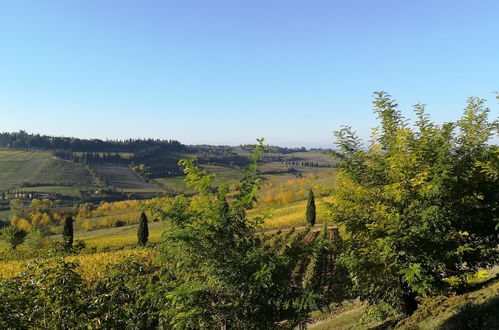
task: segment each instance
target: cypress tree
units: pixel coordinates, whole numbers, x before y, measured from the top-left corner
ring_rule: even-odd
[[[63,240],[66,245],[66,248],[69,249],[72,247],[73,243],[73,239],[74,235],[73,230],[73,220],[71,216],[67,216],[65,219],[63,231]]]
[[[143,246],[147,243],[149,234],[148,227],[148,220],[144,212],[141,212],[140,219],[139,218],[138,238],[138,244],[142,246]]]
[[[309,191],[306,213],[306,217],[307,223],[313,226],[315,225],[316,217],[316,209],[314,195],[312,190]]]

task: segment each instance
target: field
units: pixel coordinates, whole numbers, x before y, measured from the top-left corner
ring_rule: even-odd
[[[53,159],[47,159],[37,173],[30,179],[30,183],[39,185],[68,186],[73,186],[80,187],[93,185],[93,176],[89,170],[78,164],[64,160],[52,158]]]
[[[51,156],[51,152],[31,151],[9,150],[0,150],[0,189],[4,190],[19,186],[25,183],[29,183],[34,176],[38,173],[45,163]]]
[[[80,194],[80,188],[78,187],[69,186],[51,185],[46,186],[29,187],[19,189],[21,190],[28,190],[34,192],[58,193],[59,193],[66,196],[74,197],[78,197]]]
[[[24,188],[23,190],[58,193],[70,197],[82,197],[77,188],[90,188],[98,185],[92,173],[81,164],[53,157],[50,152],[41,151],[1,150],[0,155],[0,190]],[[150,182],[146,182],[127,166],[110,165],[97,165],[93,168],[101,175],[107,185],[120,191],[134,193],[155,193],[167,191],[171,194],[192,193],[192,189],[186,188],[182,180],[183,175],[173,175],[154,179]],[[261,168],[262,176],[266,182],[281,183],[293,178],[302,177],[308,174],[325,170],[327,168],[318,166],[326,166],[332,162],[331,157],[324,152],[313,151],[284,154],[270,153]],[[198,154],[190,152],[184,153],[168,152],[153,154],[143,162],[152,169],[176,168],[179,159],[184,158],[195,159]],[[239,180],[242,173],[242,168],[237,166],[206,164],[200,166],[211,174],[215,174],[214,187],[226,182],[232,184]],[[250,154],[242,148],[233,148],[237,155],[246,157]],[[133,157],[132,153],[125,153],[125,157]]]
[[[91,282],[106,276],[107,272],[107,265],[114,264],[129,258],[132,257],[146,258],[152,260],[156,255],[155,251],[150,249],[129,249],[127,250],[122,250],[89,254],[85,254],[65,257],[65,261],[74,262],[78,263],[80,265],[83,279],[89,282]],[[10,261],[4,262],[0,261],[0,278],[8,278],[20,275],[21,272],[25,269],[28,262],[26,261]]]
[[[84,231],[75,232],[75,239],[80,239],[84,241],[87,247],[95,247],[99,249],[110,248],[132,247],[137,245],[137,231],[138,225],[135,224],[121,227],[101,229],[86,232]],[[157,243],[161,242],[161,235],[164,229],[164,226],[162,222],[149,222],[149,241],[152,243]]]
[[[107,181],[108,185],[120,190],[128,192],[159,192],[163,190],[155,185],[145,182],[140,178],[137,175],[133,170],[125,166],[114,166],[110,165],[108,166],[96,166],[95,168],[98,172],[102,174]]]
[[[304,200],[296,202],[284,206],[268,207],[260,207],[250,210],[248,213],[249,219],[265,215],[269,215],[266,219],[262,226],[263,229],[279,229],[303,226],[307,225],[305,216],[307,200]],[[316,200],[317,214],[317,224],[327,221],[327,208],[320,200]]]

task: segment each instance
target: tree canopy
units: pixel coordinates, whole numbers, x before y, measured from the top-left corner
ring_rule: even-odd
[[[350,127],[344,127],[335,133],[339,150],[335,155],[339,160],[338,184],[332,196],[331,208],[333,221],[344,226],[346,233],[346,248],[341,258],[350,271],[356,293],[362,298],[373,303],[384,301],[409,312],[415,308],[415,297],[442,293],[462,285],[480,269],[488,267],[498,262],[499,181],[493,173],[497,170],[497,147],[488,145],[489,139],[497,133],[498,121],[488,121],[488,110],[481,99],[469,98],[461,120],[437,125],[430,120],[422,103],[414,106],[417,120],[412,128],[398,109],[398,105],[387,93],[377,92],[373,104],[380,126],[373,129],[370,142],[366,147]]]

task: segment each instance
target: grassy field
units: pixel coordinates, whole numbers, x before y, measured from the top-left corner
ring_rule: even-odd
[[[307,225],[305,216],[307,200],[303,200],[282,206],[270,207],[259,207],[251,210],[247,213],[250,219],[264,215],[270,215],[265,221],[262,226],[265,229],[278,229],[302,226]],[[327,210],[326,205],[319,200],[316,200],[317,216],[317,223],[321,223],[327,220]]]
[[[75,233],[75,239],[80,239],[84,241],[87,247],[95,247],[99,249],[106,248],[116,248],[136,246],[137,244],[137,236],[138,224],[120,227],[101,229],[85,232],[87,231],[80,231]],[[162,222],[149,222],[149,241],[152,243],[157,243],[161,242],[161,236],[164,226]]]
[[[74,197],[78,197],[80,194],[80,187],[66,186],[52,185],[48,185],[46,186],[29,187],[18,189],[22,191],[24,191],[23,190],[35,192],[57,193],[59,193],[66,196]]]
[[[45,163],[51,156],[51,152],[32,151],[10,150],[0,150],[0,189],[4,190],[19,186],[25,183],[29,183],[34,176],[38,173]]]

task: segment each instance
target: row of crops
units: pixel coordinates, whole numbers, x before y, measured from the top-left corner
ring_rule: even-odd
[[[83,186],[91,185],[93,181],[93,176],[89,170],[79,165],[72,162],[53,158],[45,161],[42,167],[30,181],[30,183],[44,185],[60,185]]]

